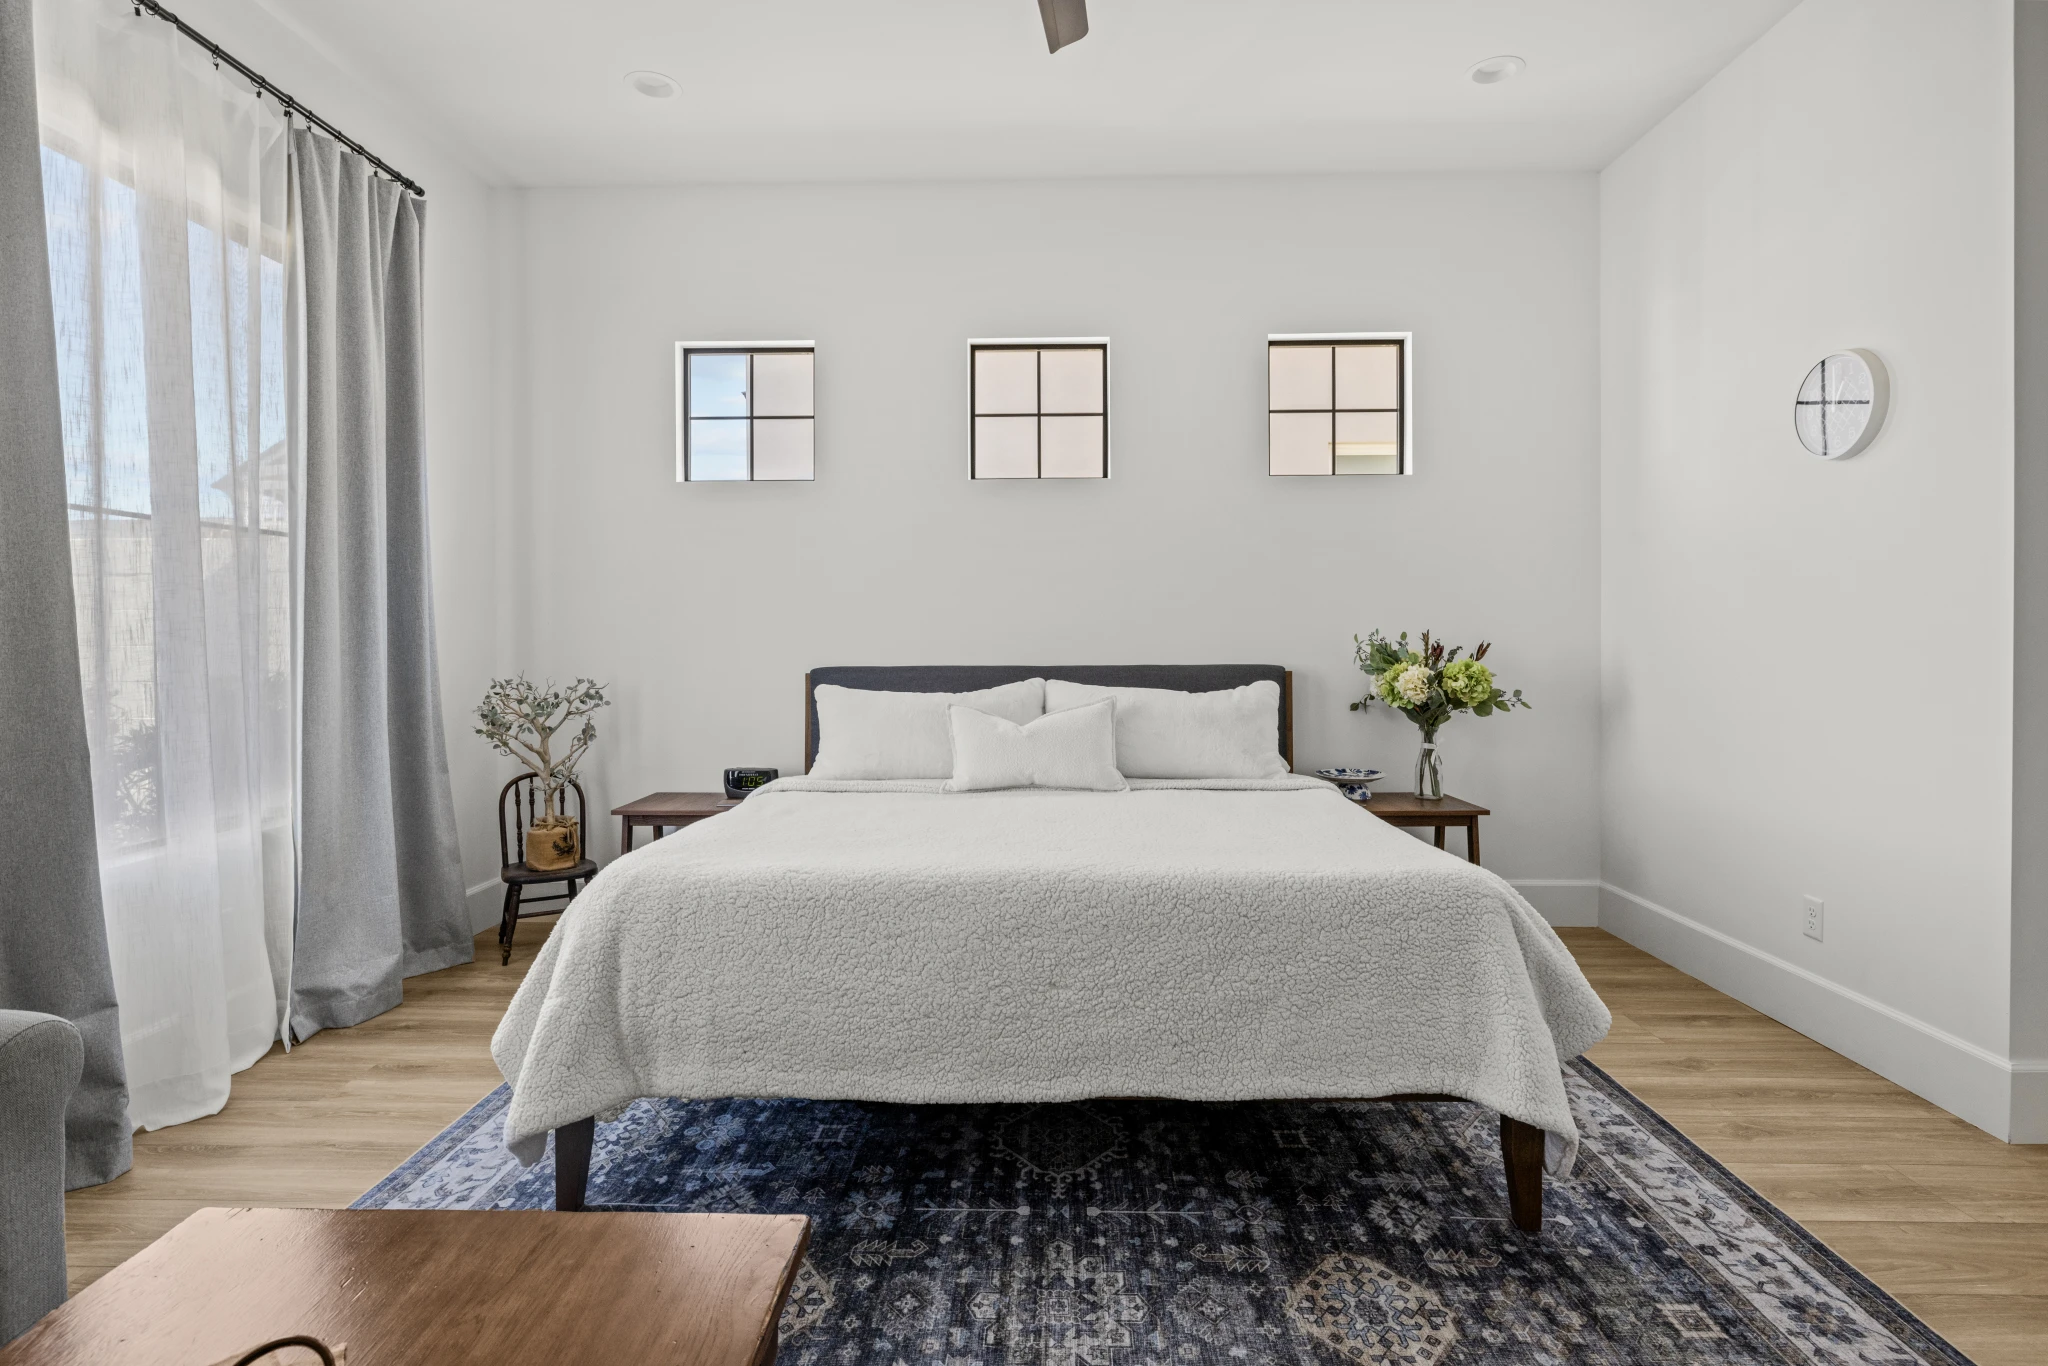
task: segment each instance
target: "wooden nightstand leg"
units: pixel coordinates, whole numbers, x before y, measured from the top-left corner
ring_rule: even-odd
[[[1475,816],[1467,825],[1468,847],[1468,860],[1476,865],[1481,862],[1480,849],[1479,822]]]
[[[1446,848],[1446,826],[1439,824],[1434,827],[1434,844],[1437,849],[1442,850]]]
[[[631,851],[633,825],[630,817],[621,817],[621,831],[620,852],[622,856]]]

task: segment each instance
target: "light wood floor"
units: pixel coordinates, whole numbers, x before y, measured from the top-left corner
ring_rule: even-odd
[[[1748,1008],[1596,929],[1561,932],[1616,1017],[1613,1033],[1589,1056],[1692,1138],[1985,1366],[2039,1366],[2048,1361],[2048,1146],[2010,1147]],[[323,1032],[288,1056],[277,1050],[237,1078],[221,1115],[135,1138],[135,1169],[114,1183],[70,1194],[67,1233],[73,1290],[83,1287],[197,1209],[208,1205],[341,1206],[357,1197],[499,1082],[488,1054],[488,1037],[547,931],[528,924],[508,968],[500,968],[491,933],[478,938],[478,962],[408,981],[404,1006],[352,1030]]]

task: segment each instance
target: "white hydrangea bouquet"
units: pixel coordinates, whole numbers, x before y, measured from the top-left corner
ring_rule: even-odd
[[[1416,770],[1415,791],[1420,798],[1442,797],[1441,757],[1436,744],[1436,732],[1458,711],[1484,716],[1530,706],[1517,688],[1510,694],[1499,687],[1490,668],[1482,662],[1491,646],[1483,641],[1467,655],[1462,647],[1450,647],[1423,631],[1419,648],[1411,647],[1406,631],[1390,642],[1377,628],[1363,641],[1354,635],[1356,664],[1373,680],[1369,694],[1349,707],[1354,711],[1365,710],[1375,698],[1409,717],[1423,734]]]

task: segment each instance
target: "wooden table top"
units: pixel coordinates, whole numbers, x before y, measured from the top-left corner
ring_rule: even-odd
[[[673,816],[698,817],[712,815],[732,809],[739,802],[725,797],[723,793],[662,792],[649,795],[613,809],[611,815],[638,818]]]
[[[1411,792],[1374,792],[1369,802],[1361,803],[1367,811],[1384,818],[1415,818],[1418,824],[1425,817],[1455,818],[1461,821],[1471,817],[1490,815],[1490,809],[1450,796],[1433,799],[1420,799]]]
[[[367,1366],[440,1366],[448,1362],[672,1363],[676,1366],[751,1366],[773,1329],[808,1240],[809,1221],[801,1216],[623,1212],[204,1209],[0,1348],[0,1366],[157,1366],[204,1366],[279,1337],[303,1332],[348,1349],[347,1360]]]

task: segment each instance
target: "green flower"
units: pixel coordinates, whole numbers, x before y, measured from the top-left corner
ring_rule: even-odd
[[[1445,667],[1442,678],[1442,687],[1447,696],[1468,707],[1475,707],[1488,701],[1492,696],[1494,689],[1494,678],[1489,669],[1477,659],[1465,658],[1454,661]]]

